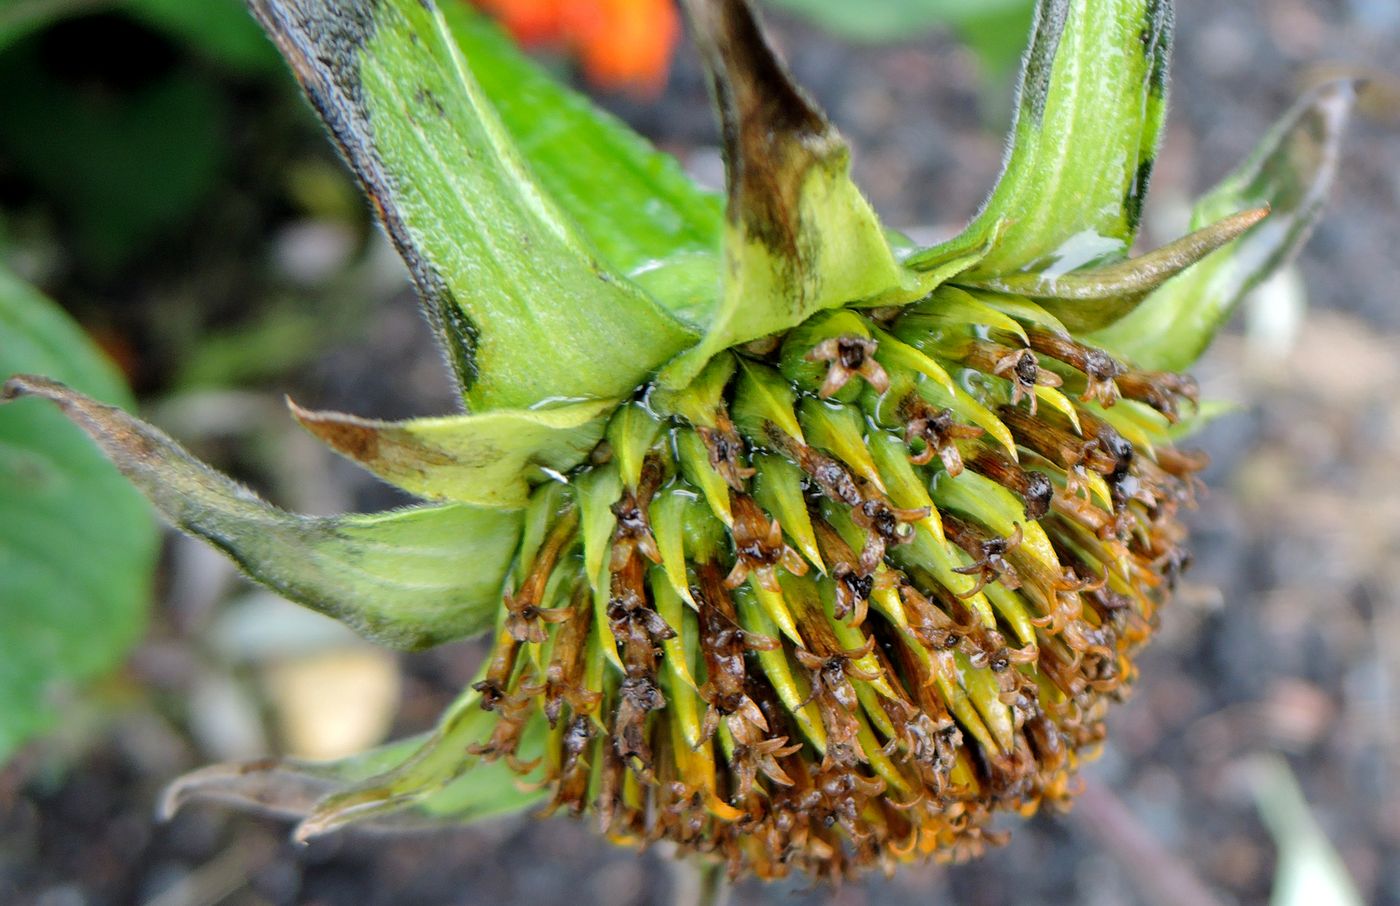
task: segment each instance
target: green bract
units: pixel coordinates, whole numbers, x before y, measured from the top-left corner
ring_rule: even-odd
[[[368,816],[471,817],[530,801],[593,816],[618,841],[670,840],[686,851],[770,878],[796,868],[827,876],[919,855],[954,859],[981,851],[993,813],[1067,800],[1074,770],[1102,739],[1104,711],[1134,677],[1134,658],[1185,559],[1179,513],[1204,459],[1173,446],[1196,401],[1191,379],[1159,369],[1188,366],[1248,287],[1295,249],[1318,213],[1353,90],[1339,82],[1306,99],[1244,167],[1203,200],[1189,236],[1130,258],[1163,122],[1173,18],[1168,0],[1040,0],[1025,62],[1011,149],[997,187],[964,233],[932,249],[897,249],[849,175],[850,149],[772,54],[745,0],[686,1],[720,114],[729,191],[722,202],[693,188],[673,162],[540,75],[462,5],[415,0],[253,0],[252,5],[318,108],[406,261],[460,380],[469,414],[391,424],[294,408],[295,416],[333,448],[431,504],[380,516],[310,519],[281,512],[205,468],[156,430],[41,377],[14,377],[5,392],[54,399],[174,523],[227,551],[257,579],[390,645],[417,647],[496,627],[482,675],[428,736],[336,765],[268,764],[209,769],[181,782],[170,803],[204,795],[278,805],[301,816],[303,837]],[[502,794],[506,775],[529,781],[530,793]]]

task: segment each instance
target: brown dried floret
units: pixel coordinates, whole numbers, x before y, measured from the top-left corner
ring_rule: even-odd
[[[747,694],[747,650],[773,650],[779,646],[778,641],[746,632],[739,624],[733,604],[719,574],[719,567],[712,563],[697,566],[700,583],[696,590],[699,609],[700,648],[705,662],[707,679],[698,692],[708,706],[702,727],[702,738],[708,739],[718,727],[719,718],[734,716],[764,731],[768,729],[763,714]],[[730,731],[736,731],[735,721],[730,721]]]
[[[1161,413],[1173,424],[1179,420],[1180,401],[1185,400],[1196,406],[1199,400],[1199,386],[1190,376],[1166,372],[1143,372],[1129,370],[1118,376],[1117,383],[1124,397],[1142,402]]]
[[[853,335],[826,338],[805,355],[805,360],[814,362],[825,361],[830,363],[827,374],[818,392],[820,398],[827,399],[842,389],[851,378],[858,375],[863,378],[879,393],[883,393],[889,388],[889,379],[884,369],[873,356],[879,344],[875,340]]]
[[[900,404],[900,415],[906,421],[905,442],[912,444],[917,440],[923,443],[923,450],[910,456],[911,464],[926,465],[937,455],[947,472],[953,476],[959,475],[964,467],[956,441],[981,437],[986,432],[980,427],[957,424],[948,409],[936,409],[915,394],[910,394]]]
[[[987,537],[968,523],[951,514],[944,516],[944,527],[950,539],[975,559],[970,566],[953,569],[955,573],[978,577],[972,589],[962,593],[958,597],[969,598],[978,593],[990,582],[999,582],[1010,590],[1021,587],[1021,580],[1014,567],[1005,557],[1022,542],[1023,532],[1019,523],[1015,525],[1012,533],[1005,537]]]
[[[733,533],[736,561],[724,583],[729,588],[739,587],[752,573],[764,587],[772,591],[779,591],[776,569],[780,565],[795,576],[807,573],[807,563],[794,549],[785,543],[780,523],[776,519],[770,520],[752,497],[738,493],[731,493],[731,507],[734,522]]]
[[[1079,398],[1081,402],[1094,401],[1105,407],[1112,406],[1118,399],[1120,394],[1116,379],[1127,371],[1118,361],[1102,350],[1085,345],[1068,336],[1031,326],[1026,331],[1030,346],[1036,352],[1065,363],[1083,374],[1086,388]]]
[[[1049,511],[1055,492],[1054,484],[1043,472],[1025,468],[1013,461],[1004,453],[984,443],[973,445],[972,456],[968,464],[976,472],[1008,488],[1022,498],[1024,514],[1028,520],[1039,520]]]
[[[1040,368],[1039,362],[1034,352],[1028,348],[1013,348],[989,341],[976,340],[970,342],[964,356],[965,363],[984,373],[1003,378],[1009,382],[1011,389],[1010,405],[1014,407],[1023,399],[1027,399],[1029,415],[1036,416],[1038,409],[1035,387],[1060,387],[1063,379],[1052,372]]]
[[[562,609],[545,609],[540,607],[541,598],[562,552],[575,536],[578,522],[577,511],[572,509],[553,526],[520,589],[515,593],[506,595],[504,601],[507,611],[506,630],[519,642],[543,643],[547,637],[545,624],[562,622],[569,619],[569,611]]]
[[[705,446],[710,465],[726,482],[733,490],[742,491],[746,489],[747,481],[756,474],[756,469],[743,465],[742,457],[745,445],[727,414],[722,410],[716,413],[716,427],[701,426],[696,429]]]

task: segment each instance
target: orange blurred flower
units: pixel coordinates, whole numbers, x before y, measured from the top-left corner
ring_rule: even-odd
[[[624,88],[653,94],[664,86],[673,50],[680,36],[680,22],[673,0],[474,0],[475,4],[501,21],[520,43],[530,46],[549,44],[565,47],[580,57],[585,73],[594,83],[606,88]]]

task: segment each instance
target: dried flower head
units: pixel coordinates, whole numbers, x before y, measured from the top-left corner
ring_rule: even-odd
[[[1124,695],[1185,556],[1181,517],[1205,458],[1174,445],[1204,415],[1193,382],[1182,375],[1243,291],[1301,243],[1331,172],[1352,89],[1338,82],[1307,97],[1244,166],[1200,202],[1195,232],[1156,251],[1129,259],[1164,112],[1172,13],[1168,0],[1041,0],[1025,65],[1012,147],[997,189],[963,235],[925,250],[884,231],[848,176],[848,148],[771,54],[744,0],[686,2],[720,110],[729,180],[724,210],[638,141],[547,83],[462,10],[416,0],[253,0],[254,9],[291,62],[407,258],[474,413],[392,424],[294,408],[295,417],[331,447],[433,504],[378,516],[311,519],[277,511],[197,463],[157,431],[38,377],[13,378],[5,392],[54,398],[178,525],[217,544],[268,585],[393,645],[419,647],[495,626],[495,640],[479,678],[430,734],[334,766],[273,762],[206,769],[173,788],[171,805],[197,795],[275,804],[302,816],[302,838],[366,817],[472,817],[533,801],[591,819],[618,842],[660,841],[766,879],[799,870],[830,878],[915,857],[968,858],[996,840],[991,817],[1066,801],[1077,769],[1102,743],[1106,710]]]

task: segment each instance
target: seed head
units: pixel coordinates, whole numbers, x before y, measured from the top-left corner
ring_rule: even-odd
[[[933,335],[920,316],[941,303],[934,297],[883,319],[855,313],[864,336],[835,335],[815,342],[802,360],[831,363],[828,373],[790,382],[781,371],[781,353],[732,352],[764,387],[781,386],[796,404],[759,422],[732,419],[747,385],[732,377],[710,396],[714,427],[693,424],[694,391],[647,395],[653,404],[626,409],[627,433],[649,439],[636,484],[623,477],[616,457],[580,467],[612,478],[537,490],[553,515],[546,539],[506,596],[506,624],[481,705],[500,715],[484,758],[517,758],[531,720],[539,725],[552,808],[595,816],[617,841],[666,841],[766,878],[797,870],[834,877],[917,853],[965,859],[998,838],[987,830],[993,814],[1066,802],[1074,769],[1101,743],[1106,707],[1125,693],[1136,649],[1148,638],[1181,556],[1179,512],[1203,459],[1158,443],[1138,449],[1123,433],[1146,436],[1154,421],[1117,401],[1141,390],[1172,416],[1192,404],[1184,378],[1141,374],[1068,334],[1037,329],[1035,339],[998,334],[973,321]],[[601,578],[587,575],[588,539],[579,537],[580,487],[618,486]],[[910,354],[961,378],[996,418],[996,435],[965,420],[971,398],[949,390],[905,364]],[[754,488],[778,485],[793,503],[780,517],[760,503]],[[831,400],[846,371],[866,377],[865,389],[850,403]],[[695,481],[676,451],[697,447],[713,479]],[[651,531],[680,525],[681,544],[659,550]],[[1067,388],[1055,406],[1033,406],[1035,388]],[[689,602],[667,622],[657,593]],[[615,659],[621,670],[578,670],[590,660]],[[907,350],[892,357],[874,335]],[[522,601],[535,617],[521,632]]]
[[[315,519],[278,511],[195,461],[159,431],[39,377],[14,377],[0,398],[33,394],[55,400],[175,523],[229,551],[255,578],[388,644],[417,648],[496,626],[482,674],[423,742],[375,752],[371,761],[314,767],[274,762],[210,769],[176,785],[170,804],[198,794],[285,805],[302,814],[301,838],[359,819],[413,810],[473,817],[512,785],[632,846],[667,840],[681,852],[768,879],[796,871],[832,878],[913,858],[966,859],[1003,839],[992,818],[1066,803],[1078,768],[1103,742],[1105,713],[1136,677],[1135,661],[1188,558],[1180,511],[1193,502],[1205,456],[1176,446],[1202,413],[1188,366],[1244,290],[1302,242],[1331,173],[1353,86],[1336,82],[1305,99],[1245,165],[1199,203],[1195,233],[1129,259],[1163,116],[1172,15],[1168,0],[1039,0],[1010,153],[988,204],[959,237],[925,250],[891,238],[850,179],[847,146],[771,53],[745,0],[684,0],[721,109],[728,181],[725,213],[615,123],[592,119],[464,16],[425,0],[251,0],[364,181],[423,294],[473,413],[392,424],[293,408],[309,430],[385,479],[431,502],[395,513]],[[535,104],[556,106],[560,121],[542,129]],[[1095,92],[1077,91],[1082,72],[1098,73]],[[554,128],[579,140],[562,156]]]

